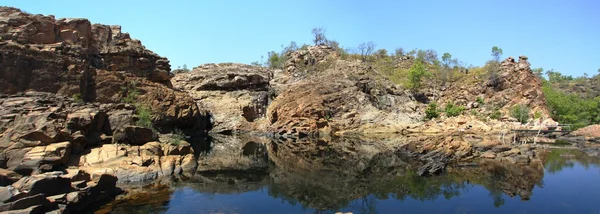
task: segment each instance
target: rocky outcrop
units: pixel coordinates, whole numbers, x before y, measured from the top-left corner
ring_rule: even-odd
[[[113,131],[120,128],[118,121],[127,121],[131,124],[134,120],[133,107],[121,104],[107,104],[75,103],[71,99],[49,93],[35,92],[29,92],[24,94],[11,95],[0,98],[0,111],[2,116],[0,130],[2,131],[0,141],[0,166],[13,170],[25,175],[53,170],[66,164],[70,157],[70,153],[78,153],[87,147],[111,142]],[[112,126],[112,122],[117,123]]]
[[[183,142],[176,146],[172,145],[168,142],[152,142],[158,139],[157,133],[153,130],[133,125],[137,118],[134,114],[135,107],[127,104],[113,104],[79,103],[75,102],[71,99],[49,93],[37,92],[30,92],[23,94],[0,97],[0,112],[2,116],[0,125],[0,166],[24,175],[36,174],[73,167],[86,168],[91,174],[100,174],[109,173],[118,177],[120,182],[152,180],[164,176],[178,175],[187,172],[195,173],[197,162],[190,144]],[[9,172],[4,179],[9,183],[13,176]]]
[[[80,212],[87,206],[93,203],[106,202],[121,192],[121,189],[116,187],[117,180],[114,176],[103,174],[96,177],[92,177],[84,172],[76,170],[68,174],[58,171],[24,177],[11,185],[0,187],[0,212],[31,213],[43,213],[52,211],[59,213]]]
[[[242,131],[246,131],[261,130],[259,121],[266,115],[266,110],[268,103],[268,97],[270,74],[266,69],[260,67],[241,64],[227,63],[219,64],[207,64],[196,67],[190,72],[178,73],[171,81],[174,88],[185,91],[196,101],[198,105],[209,111],[212,119],[212,128],[211,132],[218,133],[228,133]]]
[[[366,65],[359,62],[350,62],[333,58],[329,61],[319,62],[315,66],[324,66],[296,81],[281,81],[294,75],[289,73],[276,73],[272,85],[283,88],[268,108],[269,131],[281,135],[313,135],[316,133],[329,134],[380,132],[397,132],[405,126],[420,123],[422,116],[418,110],[420,105],[409,92],[392,83]]]
[[[317,64],[322,63],[329,59],[333,58],[337,58],[337,53],[334,48],[324,45],[317,46],[309,46],[304,50],[300,50],[286,53],[287,60],[284,65],[285,71],[289,73],[304,72],[302,69],[307,66],[312,66]]]
[[[70,165],[86,171],[93,175],[104,174],[110,174],[117,177],[120,183],[141,182],[146,182],[155,180],[162,177],[166,177],[175,176],[183,174],[189,176],[196,172],[197,162],[190,144],[186,142],[182,142],[178,145],[174,145],[154,141],[156,142],[149,142],[141,146],[106,144],[99,147],[90,148],[75,157],[71,158]]]
[[[137,101],[151,109],[155,114],[154,120],[157,125],[170,128],[175,124],[184,128],[206,129],[209,122],[205,112],[199,109],[192,99],[184,93],[172,91],[169,79],[171,78],[169,61],[145,48],[139,40],[132,39],[129,34],[121,32],[121,26],[92,25],[87,19],[56,19],[52,16],[34,15],[25,13],[17,9],[8,7],[0,7],[0,39],[0,86],[0,93],[12,94],[29,90],[55,93],[66,96],[76,96],[87,102],[97,101],[105,103],[119,103],[134,89],[140,97]]]
[[[531,71],[530,64],[527,56],[520,56],[517,62],[513,57],[509,57],[501,62],[499,70],[496,74],[482,79],[479,75],[471,74],[464,76],[462,80],[451,84],[446,87],[442,87],[440,93],[432,99],[441,104],[451,102],[464,107],[468,110],[472,109],[478,112],[486,114],[491,114],[485,110],[489,108],[498,110],[505,115],[509,115],[510,108],[516,105],[520,104],[531,107],[531,118],[536,111],[543,118],[549,118],[549,113],[546,105],[546,101],[542,89],[542,81]],[[432,89],[440,87],[432,86],[428,87]],[[481,99],[482,103],[478,103],[477,99]],[[430,94],[435,94],[438,92],[430,92]]]

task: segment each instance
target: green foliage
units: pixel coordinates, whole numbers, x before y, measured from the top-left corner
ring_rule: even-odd
[[[138,104],[137,106],[136,104],[136,112],[137,118],[136,125],[139,126],[151,129],[154,129],[152,121],[152,115],[150,110],[146,107],[142,105]]]
[[[546,98],[546,103],[550,111],[551,117],[558,122],[562,124],[573,124],[573,129],[577,129],[590,124],[596,124],[600,123],[600,97],[590,98],[584,98],[580,97],[575,94],[569,94],[556,90],[549,82],[545,81],[543,87],[544,94]]]
[[[121,87],[121,92],[126,94],[121,100],[122,102],[130,104],[134,104],[137,103],[137,97],[139,96],[139,92],[136,87],[138,83],[134,82],[133,83],[126,85],[128,86]]]
[[[454,117],[459,115],[466,109],[462,106],[455,105],[453,102],[448,102],[445,107],[444,111],[445,111],[447,117]]]
[[[83,103],[83,101],[82,97],[80,93],[75,93],[77,94],[73,94],[72,97],[75,103]]]
[[[481,97],[477,97],[476,100],[476,102],[482,105],[485,104],[483,98]]]
[[[495,110],[490,116],[491,119],[495,119],[498,120],[502,115],[502,114],[499,110]]]
[[[178,145],[182,142],[186,140],[186,136],[184,132],[180,129],[176,128],[171,134],[169,140],[168,138],[168,143],[174,145]]]
[[[293,41],[292,40],[288,46],[283,46],[282,44],[282,51],[278,53],[279,52],[273,51],[267,53],[267,59],[266,66],[270,68],[277,69],[283,69],[289,53],[299,50],[307,49],[308,45],[303,45],[300,49],[297,45],[296,42]]]
[[[520,104],[516,105],[511,108],[510,113],[511,117],[516,118],[519,122],[523,123],[527,123],[527,122],[529,119],[530,108],[524,105]]]
[[[534,114],[534,119],[540,119],[542,115],[540,111],[535,111]]]
[[[409,70],[408,73],[408,88],[415,90],[420,88],[422,83],[422,78],[427,75],[424,64],[421,60],[416,60],[415,62]]]
[[[496,46],[493,46],[492,49],[492,54],[491,54],[494,60],[494,61],[499,62],[500,60],[501,55],[502,57],[503,52],[504,51],[500,48]]]
[[[126,96],[122,98],[122,102],[126,103],[131,104],[136,107],[135,113],[137,117],[136,125],[139,126],[151,129],[154,129],[152,119],[152,115],[151,110],[142,104],[141,104],[136,100],[140,94],[136,87],[138,83],[134,82],[126,86],[121,88],[121,92],[126,93]]]
[[[395,56],[397,57],[404,56],[405,54],[404,49],[402,48],[399,48],[395,49]],[[600,73],[600,68],[599,71]]]
[[[430,102],[426,110],[425,111],[425,119],[429,119],[428,120],[439,117],[439,110],[437,108],[437,104],[434,102]]]

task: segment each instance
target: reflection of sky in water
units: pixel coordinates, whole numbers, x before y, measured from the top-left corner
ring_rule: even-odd
[[[495,213],[600,213],[600,167],[593,165],[584,166],[578,163],[572,165],[554,173],[546,172],[543,181],[543,187],[536,186],[529,201],[523,201],[517,196],[512,198],[503,194],[504,204],[499,207],[494,207],[494,201],[489,191],[482,186],[467,184],[467,188],[461,189],[459,196],[446,199],[442,194],[433,200],[423,201],[407,198],[403,201],[397,200],[392,196],[385,200],[379,200],[371,196],[351,202],[349,206],[339,211],[361,213]],[[318,213],[308,208],[303,208],[301,204],[292,204],[281,199],[269,196],[268,187],[264,187],[259,190],[235,194],[205,194],[187,187],[179,189],[172,194],[167,213]],[[370,207],[376,209],[368,211],[363,208]]]

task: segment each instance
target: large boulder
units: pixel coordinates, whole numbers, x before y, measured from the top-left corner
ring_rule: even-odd
[[[196,67],[190,72],[177,73],[171,80],[174,88],[185,91],[196,101],[198,105],[203,107],[210,111],[213,124],[211,132],[220,133],[228,132],[245,131],[260,129],[257,121],[265,116],[268,103],[268,96],[270,76],[269,71],[261,67],[241,64],[229,63],[223,63],[219,64],[207,64]]]
[[[113,138],[114,142],[135,145],[142,145],[148,142],[154,141],[158,139],[157,133],[154,130],[147,128],[137,126],[127,125],[116,131]]]
[[[50,172],[41,174],[24,177],[18,181],[11,185],[21,192],[27,193],[28,195],[43,194],[47,196],[55,195],[69,192],[72,190],[71,183],[70,179],[61,177],[62,173],[58,172]]]
[[[100,147],[97,147],[88,149],[76,157],[74,157],[69,165],[74,166],[91,174],[92,177],[104,174],[109,174],[118,178],[118,182],[122,183],[151,181],[159,178],[171,176],[185,175],[190,176],[197,170],[196,158],[190,144],[183,142],[178,145],[173,145],[166,143],[154,142],[150,142],[140,146],[123,144],[105,144]]]

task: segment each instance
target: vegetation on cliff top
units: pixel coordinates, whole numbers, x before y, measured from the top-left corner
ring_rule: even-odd
[[[451,83],[470,85],[482,80],[487,80],[493,87],[498,87],[500,82],[501,60],[504,51],[495,45],[491,50],[491,58],[483,67],[468,66],[448,53],[441,54],[441,59],[435,50],[414,49],[407,52],[402,48],[398,48],[391,54],[385,49],[376,49],[376,44],[372,42],[362,43],[355,48],[344,48],[337,42],[328,38],[325,34],[326,30],[322,28],[316,28],[312,30],[314,45],[327,45],[333,48],[343,60],[359,60],[370,65],[381,74],[393,82],[412,90],[418,90],[424,85],[423,80],[441,86]],[[592,77],[585,76],[574,78],[570,76],[565,76],[554,70],[547,71],[544,76],[544,68],[532,68],[532,72],[536,74],[543,82],[543,90],[551,116],[557,122],[565,124],[574,124],[576,129],[587,125],[600,123],[600,81],[600,68],[599,74]],[[252,63],[258,66],[264,66],[275,69],[283,69],[289,53],[299,50],[304,50],[308,47],[307,43],[299,47],[293,40],[288,46],[282,46],[282,50],[278,52],[274,51],[269,52],[267,61]],[[527,122],[531,113],[536,120],[541,112],[532,112],[528,110],[533,106],[513,106],[510,116],[515,117],[522,122]],[[447,116],[455,116],[461,114],[464,110],[463,106],[451,105],[443,110]],[[440,115],[436,104],[430,104],[426,111],[426,119],[436,118]],[[493,119],[501,118],[501,112],[496,109],[488,116]],[[483,99],[477,97],[476,102],[483,105]]]

